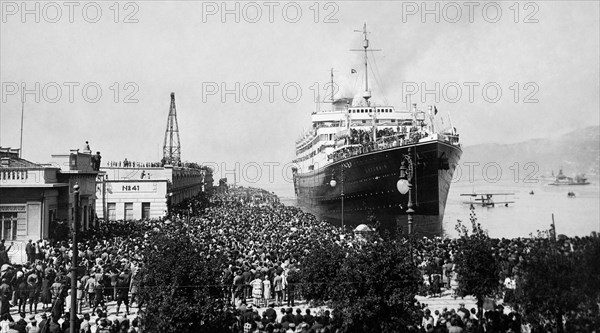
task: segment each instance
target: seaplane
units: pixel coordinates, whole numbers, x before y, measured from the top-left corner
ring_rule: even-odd
[[[499,204],[503,204],[507,208],[510,203],[514,203],[516,201],[494,201],[493,198],[494,195],[502,195],[506,196],[510,195],[514,195],[514,193],[464,193],[459,196],[467,196],[472,198],[472,200],[463,202],[465,204],[475,205],[479,205],[483,207],[494,207]]]

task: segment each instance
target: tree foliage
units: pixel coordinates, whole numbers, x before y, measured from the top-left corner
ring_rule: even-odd
[[[207,248],[201,243],[195,242],[186,226],[182,223],[166,232],[155,230],[148,234],[149,238],[147,244],[154,244],[144,249],[144,269],[147,274],[142,274],[142,283],[140,293],[146,306],[146,312],[145,325],[149,332],[172,333],[199,332],[218,332],[227,326],[226,319],[227,300],[220,285],[221,269],[224,264],[224,258],[218,256],[210,255]]]
[[[307,255],[302,266],[299,279],[301,284],[303,296],[317,305],[321,305],[332,299],[334,290],[333,284],[342,268],[347,252],[341,245],[333,242],[329,242],[324,244],[319,244],[313,247]]]
[[[600,298],[600,247],[600,238],[595,238],[581,248],[574,248],[569,243],[547,239],[538,241],[530,250],[528,257],[521,267],[517,279],[516,297],[513,305],[518,306],[522,309],[526,320],[532,324],[541,325],[545,323],[552,323],[557,326],[558,332],[579,331],[589,331],[585,328],[600,327],[600,320],[598,305]],[[567,320],[568,327],[563,327],[563,318]]]
[[[477,219],[475,215],[474,208],[471,208],[471,222],[472,226],[471,234],[460,222],[457,226],[460,236],[458,240],[458,250],[455,257],[455,269],[458,274],[458,292],[463,295],[474,295],[477,299],[478,307],[481,308],[485,297],[495,296],[500,285],[499,276],[500,266],[494,254],[492,239],[488,236],[486,231],[482,229],[481,225],[477,223]]]
[[[421,277],[416,267],[412,264],[407,246],[395,240],[380,240],[369,242],[364,242],[360,248],[348,248],[335,244],[329,244],[311,253],[304,262],[301,271],[304,295],[307,299],[325,302],[340,315],[343,327],[349,332],[396,332],[411,325],[418,320],[418,310],[414,299],[421,281]]]

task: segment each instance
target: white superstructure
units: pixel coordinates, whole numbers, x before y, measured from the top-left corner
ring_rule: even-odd
[[[429,106],[427,112],[420,110],[413,104],[411,110],[396,110],[393,106],[379,105],[372,104],[368,78],[368,64],[367,53],[369,46],[366,24],[361,32],[364,36],[363,47],[364,55],[365,88],[360,101],[355,101],[351,98],[334,99],[333,92],[331,98],[331,109],[315,111],[311,115],[312,128],[296,141],[296,158],[293,162],[297,165],[300,174],[318,170],[333,162],[342,158],[370,151],[430,140],[442,140],[458,144],[458,138],[453,127],[447,121],[448,126],[434,126],[434,119],[438,110],[433,106]],[[333,88],[333,69],[331,75],[331,84]]]

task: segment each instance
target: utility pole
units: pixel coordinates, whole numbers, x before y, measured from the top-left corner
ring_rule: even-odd
[[[341,168],[341,220],[342,232],[344,229],[344,166],[342,163]]]
[[[79,221],[79,202],[80,196],[79,189],[79,185],[75,184],[73,188],[74,210],[73,226],[72,237],[72,250],[73,254],[72,256],[71,279],[71,296],[70,329],[70,333],[77,333],[76,327],[77,321],[77,272],[78,250],[78,245],[77,236]]]
[[[23,132],[24,114],[24,100],[22,100],[21,120],[20,137],[19,157],[22,158],[23,136]]]

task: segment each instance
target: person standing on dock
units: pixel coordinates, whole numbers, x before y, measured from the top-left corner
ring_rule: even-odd
[[[266,307],[269,303],[269,301],[271,297],[271,283],[269,279],[269,275],[265,273],[265,277],[263,281],[263,294],[264,306]]]
[[[256,307],[260,307],[261,301],[263,297],[263,282],[259,275],[257,274],[254,279],[250,282],[251,288],[252,286],[252,297],[254,301],[254,303]]]
[[[27,262],[32,263],[34,262],[35,256],[35,248],[32,242],[32,239],[29,239],[27,244],[26,245],[26,250]]]
[[[280,272],[275,273],[277,274],[274,280],[274,286],[277,306],[281,306],[283,302],[283,279]]]

